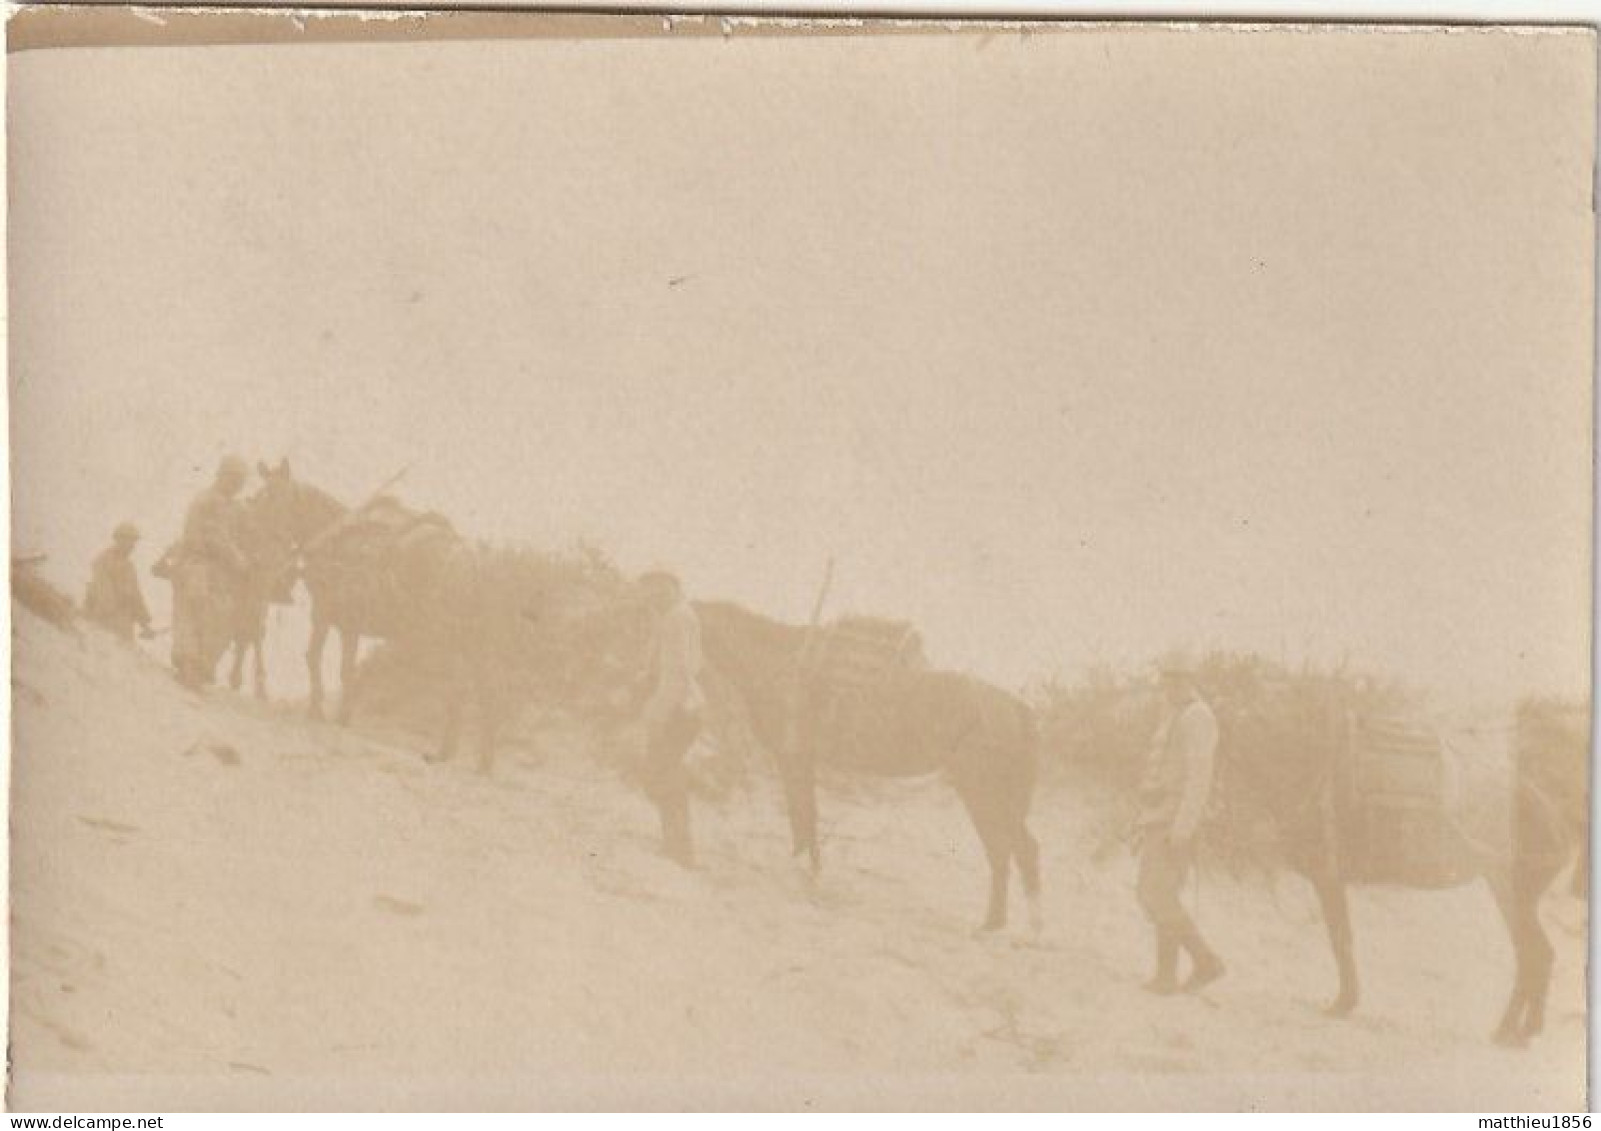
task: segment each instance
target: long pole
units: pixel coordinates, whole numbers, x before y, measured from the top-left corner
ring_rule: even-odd
[[[300,547],[300,553],[304,555],[314,549],[335,533],[342,529],[358,515],[363,512],[401,480],[415,464],[407,464],[377,487],[360,505],[347,512],[321,530]]]
[[[803,667],[810,658],[819,626],[823,609],[830,589],[834,570],[835,559],[831,555],[827,561],[823,578],[812,611],[802,652]]]

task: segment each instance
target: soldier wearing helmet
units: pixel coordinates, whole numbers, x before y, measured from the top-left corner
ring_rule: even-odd
[[[173,586],[173,623],[172,662],[180,680],[190,686],[203,686],[213,681],[216,664],[226,647],[233,598],[243,581],[248,562],[237,541],[239,510],[238,496],[248,477],[248,465],[236,455],[221,459],[213,483],[196,497],[187,511],[181,538],[163,559],[162,565]]]
[[[1196,991],[1222,976],[1225,966],[1203,938],[1181,899],[1183,885],[1195,863],[1195,839],[1211,790],[1219,731],[1215,715],[1196,687],[1196,665],[1186,652],[1171,652],[1158,664],[1163,700],[1163,717],[1152,741],[1140,787],[1140,851],[1137,896],[1155,931],[1157,948],[1156,973],[1146,988],[1167,995],[1181,988],[1176,976],[1181,952],[1190,955],[1191,973],[1182,988]]]
[[[86,618],[126,640],[132,640],[136,626],[145,639],[151,636],[150,617],[132,561],[132,555],[140,536],[138,529],[125,521],[114,529],[112,544],[99,553],[94,560],[84,604]]]

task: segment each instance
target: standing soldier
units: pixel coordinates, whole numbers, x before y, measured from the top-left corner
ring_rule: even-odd
[[[113,632],[124,640],[132,641],[136,625],[142,638],[151,639],[150,617],[132,561],[132,554],[140,536],[136,527],[126,522],[118,525],[113,534],[113,543],[95,557],[84,604],[85,615],[93,622]]]
[[[700,623],[694,610],[684,598],[678,578],[664,571],[652,571],[639,578],[645,600],[655,617],[655,637],[650,677],[653,683],[642,713],[646,733],[645,790],[660,812],[664,855],[687,868],[694,865],[690,820],[688,772],[683,760],[700,732],[704,696],[699,683],[703,665]]]
[[[248,564],[235,539],[239,494],[249,474],[245,461],[230,455],[221,460],[213,484],[198,494],[187,511],[182,536],[157,567],[173,584],[172,663],[181,682],[193,688],[212,682],[217,662],[226,646],[232,597]]]
[[[1157,994],[1171,994],[1180,988],[1176,975],[1180,951],[1188,951],[1192,969],[1183,989],[1197,991],[1222,976],[1225,966],[1204,940],[1181,900],[1182,886],[1195,865],[1195,838],[1210,795],[1219,730],[1215,715],[1196,689],[1193,662],[1176,652],[1164,658],[1159,667],[1164,705],[1163,720],[1154,735],[1140,789],[1140,850],[1137,896],[1155,930],[1157,949],[1156,973],[1146,988]]]

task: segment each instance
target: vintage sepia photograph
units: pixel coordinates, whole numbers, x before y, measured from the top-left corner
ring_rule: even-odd
[[[1579,1111],[1587,1106],[1596,42],[1589,28],[841,20],[590,14],[146,10],[28,7],[7,26],[12,709],[8,1108],[23,1111]]]

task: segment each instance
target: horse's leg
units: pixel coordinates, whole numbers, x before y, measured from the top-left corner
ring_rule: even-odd
[[[348,625],[339,628],[341,650],[339,707],[337,719],[340,725],[348,725],[352,717],[359,678],[357,668],[357,662],[360,634]]]
[[[232,661],[229,679],[229,685],[232,690],[237,691],[242,687],[243,672],[247,644],[243,637],[236,635],[229,645],[232,655]]]
[[[268,696],[264,654],[265,625],[257,627],[252,642],[252,648],[254,660],[253,670],[254,682],[254,695],[259,700],[266,700]]]
[[[1004,810],[985,796],[982,790],[965,781],[956,786],[978,833],[990,865],[991,881],[986,915],[981,927],[983,931],[998,930],[1006,925],[1009,872],[1016,831],[1005,819]]]
[[[1032,931],[1037,934],[1043,930],[1043,921],[1038,842],[1028,828],[1025,820],[1019,821],[1015,853],[1019,874],[1029,907],[1029,924]]]
[[[500,702],[485,666],[475,663],[469,669],[471,689],[464,687],[461,692],[463,698],[470,690],[474,695],[479,714],[480,726],[479,769],[488,776],[493,772],[500,721]]]
[[[1514,951],[1515,967],[1513,985],[1501,1017],[1493,1034],[1494,1043],[1510,1046],[1521,1045],[1525,1039],[1522,1029],[1528,998],[1527,949],[1521,935],[1516,893],[1510,876],[1487,877],[1497,906],[1502,915]]]
[[[460,691],[460,675],[457,658],[452,657],[447,660],[444,683],[444,697],[445,717],[438,749],[428,760],[442,762],[450,759],[456,752],[461,726],[463,708]]]
[[[817,808],[813,759],[806,745],[787,743],[781,743],[777,757],[792,833],[793,854],[798,856],[806,852],[814,873],[820,866],[820,848],[817,835]]]
[[[1525,951],[1525,1014],[1521,1022],[1520,1032],[1525,1038],[1543,1032],[1547,999],[1549,994],[1555,955],[1554,949],[1540,917],[1540,905],[1545,893],[1560,872],[1565,861],[1557,856],[1548,861],[1536,861],[1529,864],[1517,902]]]
[[[1526,945],[1529,951],[1527,962],[1526,1011],[1522,1022],[1521,1033],[1525,1038],[1540,1034],[1544,1028],[1545,1016],[1554,965],[1554,949],[1544,928],[1538,919],[1537,906],[1528,923],[1526,930]]]
[[[1359,1000],[1359,985],[1354,953],[1354,942],[1347,890],[1344,882],[1332,860],[1325,859],[1308,868],[1307,877],[1317,895],[1338,973],[1339,987],[1337,996],[1324,1010],[1330,1016],[1346,1016],[1354,1010]]]
[[[308,713],[311,718],[318,720],[323,718],[324,689],[322,675],[322,662],[324,649],[330,626],[326,621],[314,617],[306,657],[310,689],[308,704]]]
[[[1587,836],[1581,836],[1579,847],[1570,878],[1569,895],[1581,899],[1587,899],[1589,895],[1591,854]]]
[[[1013,801],[1014,836],[1013,852],[1028,905],[1029,927],[1037,936],[1043,929],[1039,846],[1027,823],[1034,793],[1037,771],[1035,760],[1032,716],[1024,711],[1024,737],[1016,753]]]

